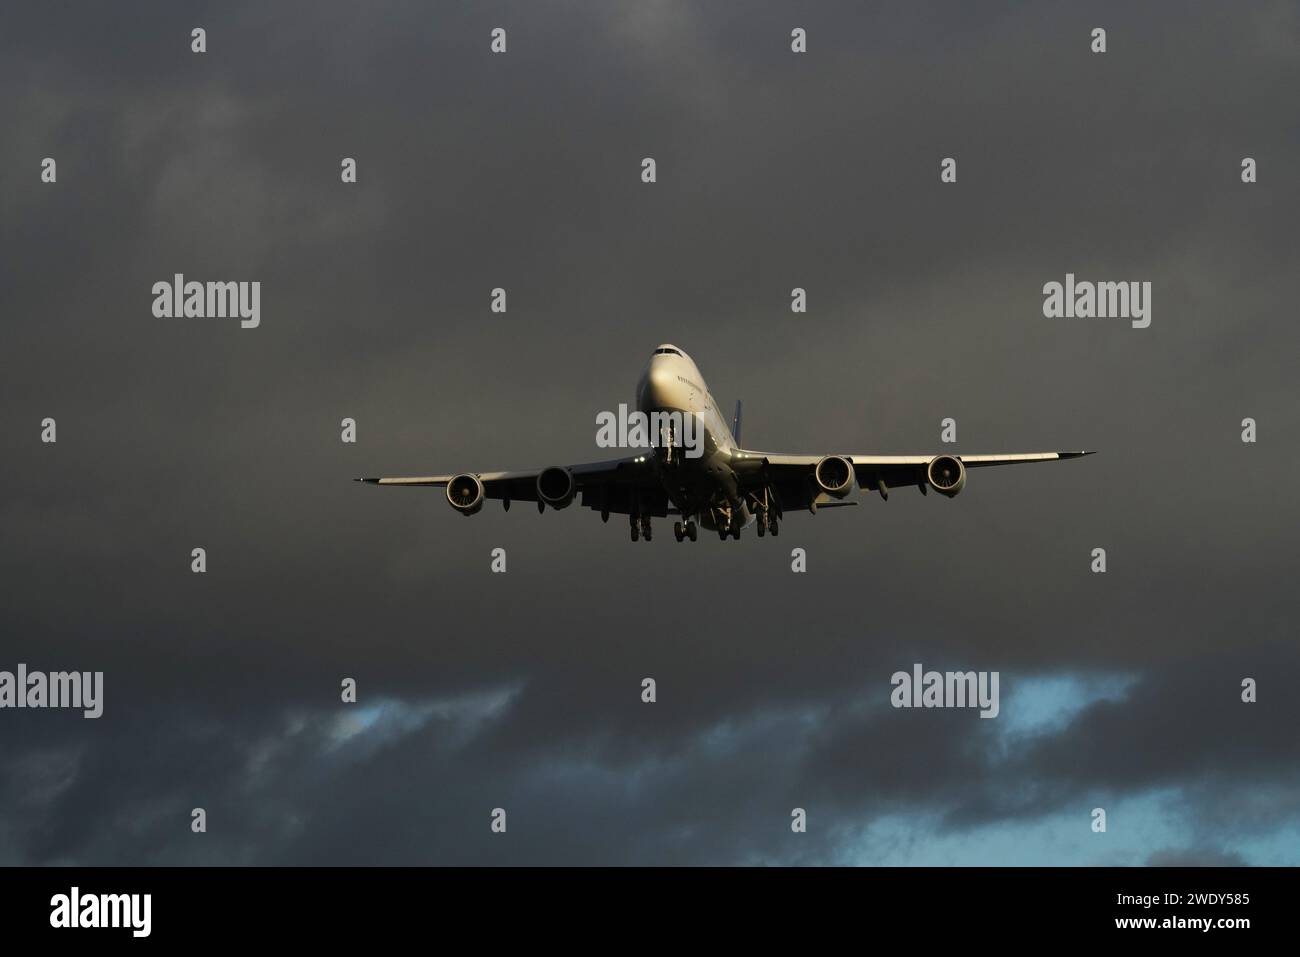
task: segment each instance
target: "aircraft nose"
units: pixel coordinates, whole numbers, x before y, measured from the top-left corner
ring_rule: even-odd
[[[648,407],[663,407],[671,405],[671,397],[677,386],[677,377],[670,362],[666,362],[664,356],[654,356],[647,372],[645,394]]]

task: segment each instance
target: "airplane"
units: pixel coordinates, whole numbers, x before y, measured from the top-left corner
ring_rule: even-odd
[[[652,540],[652,517],[680,516],[673,526],[676,541],[696,541],[700,527],[718,532],[720,540],[739,540],[742,529],[755,524],[758,537],[777,536],[786,511],[858,505],[848,498],[856,485],[887,500],[890,490],[910,486],[952,498],[964,488],[968,469],[1075,458],[1093,453],[1087,451],[965,455],[942,453],[923,455],[874,455],[850,453],[803,455],[747,450],[740,445],[741,405],[738,401],[732,425],[727,424],[694,361],[679,348],[666,342],[655,349],[637,386],[636,402],[639,413],[678,413],[694,417],[699,439],[692,458],[670,429],[644,453],[600,462],[517,471],[467,472],[451,475],[358,478],[354,481],[383,486],[444,486],[451,507],[466,517],[480,511],[486,499],[500,500],[507,511],[514,500],[536,502],[539,511],[565,508],[574,502],[599,512],[606,523],[612,513],[628,515],[631,541]]]

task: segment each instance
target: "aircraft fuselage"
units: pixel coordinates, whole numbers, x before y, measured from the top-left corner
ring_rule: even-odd
[[[697,424],[703,454],[696,457],[686,456],[680,447],[670,442],[657,442],[652,459],[656,475],[671,501],[684,516],[697,516],[704,527],[714,529],[731,523],[744,527],[755,519],[741,491],[732,463],[738,444],[733,432],[693,360],[676,347],[666,344],[657,348],[638,384],[636,402],[638,410],[647,414],[655,412],[676,413],[692,417]]]

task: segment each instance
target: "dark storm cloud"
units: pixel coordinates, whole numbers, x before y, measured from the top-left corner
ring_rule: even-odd
[[[48,5],[0,13],[0,146],[3,496],[3,666],[104,669],[106,716],[0,712],[0,856],[11,862],[1014,862],[1048,854],[1079,862],[1297,861],[1295,538],[1294,272],[1300,27],[1294,5],[785,5],[645,3],[451,4]],[[628,399],[649,348],[668,339],[695,355],[719,399],[746,398],[746,444],[773,449],[908,452],[935,449],[940,418],[957,417],[962,451],[1098,447],[1085,461],[978,474],[954,503],[907,493],[787,524],[780,542],[636,545],[588,514],[490,510],[462,522],[434,491],[358,488],[351,475],[516,467],[593,459],[594,413]],[[888,709],[889,674],[914,663],[1003,671],[1003,718]],[[1152,327],[1043,320],[1040,288],[1065,274],[1154,283]],[[262,327],[152,317],[150,286],[173,275],[263,282]],[[1085,702],[1036,734],[1009,734],[1019,692],[1041,679],[1130,675],[1122,694]],[[1112,808],[1109,843],[1088,842],[1089,809]],[[343,675],[362,689],[356,713],[337,703]],[[1088,54],[1088,30],[1107,27],[1111,52]],[[508,839],[487,831],[494,806],[510,811]],[[488,54],[489,29],[508,28],[510,53]],[[810,53],[788,53],[791,26],[808,28]],[[788,313],[794,285],[809,289],[809,316]],[[59,419],[57,446],[35,441],[45,415]],[[342,416],[358,419],[359,445],[337,441]],[[958,184],[938,184],[941,157],[958,158]],[[58,185],[38,182],[41,157],[59,159]],[[358,158],[359,184],[338,182],[341,157]],[[486,572],[493,546],[510,553],[505,577]],[[1260,680],[1260,703],[1239,703],[1243,676]],[[209,809],[210,833],[188,832],[193,806]],[[208,575],[188,573],[193,546],[208,548]],[[789,833],[792,807],[809,809],[809,834]],[[487,311],[492,287],[509,289],[507,315]],[[1259,159],[1260,183],[1239,183],[1244,155]],[[639,183],[641,157],[657,157],[660,182]],[[1237,440],[1246,415],[1261,422],[1257,446]],[[1109,550],[1107,575],[1088,573],[1090,549]],[[809,574],[788,571],[794,545],[809,550]],[[658,678],[658,704],[639,703],[643,676]],[[208,54],[188,52],[195,25],[208,29]]]

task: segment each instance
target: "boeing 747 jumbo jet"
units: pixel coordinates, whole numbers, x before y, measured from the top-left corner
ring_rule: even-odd
[[[798,455],[747,450],[740,446],[741,407],[738,401],[732,426],[727,426],[694,361],[676,346],[667,343],[656,348],[637,388],[637,411],[661,427],[650,431],[648,448],[641,454],[594,463],[540,469],[410,477],[360,478],[355,481],[387,486],[444,486],[451,507],[467,517],[480,511],[486,499],[497,499],[508,510],[512,501],[536,502],[539,511],[565,508],[576,500],[608,521],[610,514],[628,514],[631,540],[652,540],[651,518],[675,515],[674,532],[677,541],[697,539],[699,525],[739,540],[742,528],[755,523],[758,536],[777,535],[786,511],[856,505],[847,499],[855,484],[886,499],[891,489],[911,486],[952,498],[964,488],[968,469],[1073,458],[1092,453],[1080,451],[990,455],[878,455],[852,454]]]

